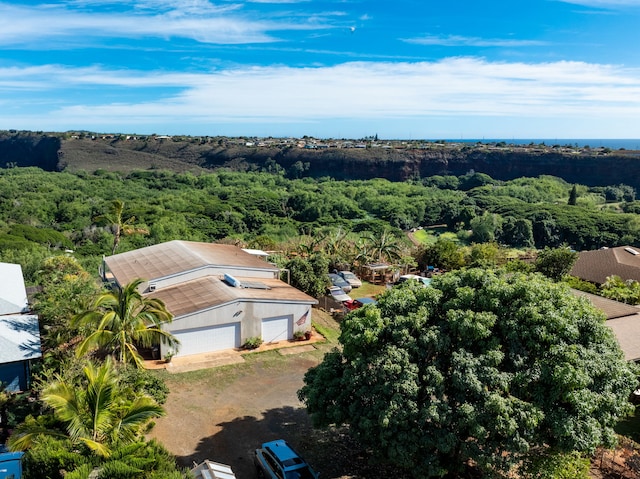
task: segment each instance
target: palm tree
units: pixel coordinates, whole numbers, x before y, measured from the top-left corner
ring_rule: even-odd
[[[137,227],[133,224],[136,220],[135,215],[123,220],[124,206],[124,202],[120,200],[116,199],[113,200],[108,214],[97,216],[93,221],[100,222],[107,222],[113,228],[114,238],[112,250],[111,254],[114,254],[119,244],[122,234],[147,233],[149,232],[142,228]]]
[[[401,258],[401,248],[396,239],[389,231],[385,231],[380,234],[375,234],[371,233],[361,238],[369,243],[370,253],[375,261],[385,261],[392,262]]]
[[[78,347],[76,351],[77,355],[81,356],[95,349],[100,349],[104,352],[113,356],[121,363],[134,363],[137,367],[142,367],[142,359],[135,344],[145,347],[150,347],[161,342],[168,344],[175,349],[179,343],[171,333],[162,329],[162,324],[171,322],[173,317],[162,301],[156,298],[143,297],[137,288],[142,283],[142,279],[136,279],[120,289],[116,289],[102,294],[95,300],[91,309],[82,313],[74,318],[73,324],[90,331]]]
[[[53,410],[54,417],[63,424],[64,430],[55,430],[45,426],[46,421],[35,420],[27,421],[16,428],[9,441],[11,450],[22,450],[33,446],[40,435],[46,435],[69,439],[75,444],[83,444],[97,455],[103,457],[110,457],[113,447],[138,441],[142,428],[150,419],[162,416],[165,412],[150,396],[138,396],[131,399],[119,385],[117,368],[109,357],[104,363],[98,366],[90,361],[83,369],[84,380],[80,381],[69,380],[57,375],[54,381],[42,391],[41,400]]]

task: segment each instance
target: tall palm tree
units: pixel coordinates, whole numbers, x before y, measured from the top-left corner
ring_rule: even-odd
[[[81,356],[95,349],[100,349],[104,352],[114,356],[120,363],[134,363],[137,367],[142,367],[142,359],[135,344],[145,347],[150,347],[161,342],[168,344],[175,349],[179,343],[171,333],[162,329],[162,324],[171,322],[173,317],[162,301],[156,298],[143,297],[137,288],[142,283],[142,279],[136,279],[122,288],[104,293],[97,297],[90,310],[84,312],[74,318],[73,324],[88,331],[88,335],[79,345],[76,351],[77,355]]]
[[[125,394],[118,382],[118,373],[113,361],[109,357],[104,363],[98,366],[90,361],[83,369],[84,381],[75,381],[56,376],[55,380],[42,391],[41,400],[48,406],[52,408],[54,417],[64,425],[64,430],[55,430],[44,426],[44,421],[30,420],[17,427],[9,441],[9,445],[12,450],[22,450],[31,447],[41,434],[69,439],[76,444],[83,444],[97,455],[103,457],[110,457],[113,447],[125,444],[129,444],[139,440],[142,428],[150,419],[162,416],[165,412],[150,396],[138,396],[132,399]]]
[[[134,225],[136,219],[134,215],[126,219],[123,218],[124,211],[124,202],[115,198],[111,204],[110,209],[108,214],[100,215],[95,218],[94,221],[99,222],[106,222],[113,228],[114,238],[111,255],[114,254],[119,244],[122,234],[126,235],[136,233],[148,233],[148,231]]]

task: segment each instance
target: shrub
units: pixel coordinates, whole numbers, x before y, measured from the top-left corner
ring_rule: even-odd
[[[36,445],[27,451],[23,459],[24,471],[24,479],[31,479],[42,478],[59,479],[63,479],[63,471],[71,471],[79,467],[88,462],[88,458],[81,453],[75,450],[70,441],[66,439],[59,439],[51,437],[42,436]]]
[[[564,454],[560,453],[535,455],[531,455],[528,461],[525,461],[523,474],[523,478],[530,479],[589,479],[590,460],[577,452],[572,452]]]
[[[137,368],[129,364],[121,370],[120,381],[123,386],[131,388],[134,391],[141,391],[151,396],[157,403],[161,405],[165,403],[169,392],[168,388],[162,379],[146,370]]]
[[[261,337],[248,337],[243,345],[243,348],[248,349],[255,349],[259,347],[262,343],[263,341]]]

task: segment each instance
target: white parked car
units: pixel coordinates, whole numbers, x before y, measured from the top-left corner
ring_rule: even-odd
[[[350,284],[352,288],[357,288],[362,286],[362,282],[361,281],[353,272],[347,271],[341,271],[340,270],[339,275]]]
[[[352,298],[343,291],[340,287],[336,286],[332,286],[328,288],[328,292],[331,297],[335,300],[340,302],[351,301],[352,301]]]

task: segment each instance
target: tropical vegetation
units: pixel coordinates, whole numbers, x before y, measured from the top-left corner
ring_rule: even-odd
[[[81,313],[73,318],[72,323],[85,336],[76,349],[76,355],[81,356],[94,351],[99,354],[111,355],[121,363],[132,363],[142,367],[143,360],[138,350],[138,346],[149,348],[162,342],[175,349],[179,344],[172,334],[163,329],[161,325],[172,322],[172,316],[162,301],[156,298],[144,297],[139,291],[142,279],[137,279],[119,288],[115,288],[99,295],[88,310]]]
[[[353,312],[343,321],[339,340],[342,347],[326,354],[322,363],[306,372],[304,387],[298,392],[316,426],[348,425],[353,434],[392,464],[416,477],[459,477],[472,465],[487,474],[513,471],[534,456],[556,458],[575,453],[592,455],[599,445],[611,446],[617,441],[613,428],[618,420],[630,412],[629,393],[637,384],[637,369],[626,361],[611,330],[605,326],[601,315],[587,300],[574,297],[562,283],[554,283],[538,274],[508,273],[484,269],[471,269],[437,277],[428,289],[410,284],[389,291],[379,297],[377,307],[366,307]]]
[[[564,286],[530,275],[534,270],[554,280],[633,304],[640,302],[637,284],[612,277],[600,288],[567,276],[578,250],[621,245],[640,246],[640,203],[629,185],[602,187],[572,184],[551,176],[498,181],[482,173],[414,179],[401,183],[381,179],[349,181],[304,178],[305,164],[288,174],[273,161],[244,173],[221,170],[198,175],[157,170],[135,171],[125,174],[104,171],[51,173],[34,168],[0,169],[0,261],[21,264],[27,284],[37,288],[32,309],[39,315],[44,356],[32,398],[0,395],[0,431],[15,430],[12,447],[27,447],[27,477],[78,477],[182,477],[171,457],[158,445],[140,436],[166,395],[162,382],[131,366],[141,365],[140,349],[165,341],[175,349],[178,345],[160,326],[173,318],[162,303],[139,294],[140,279],[118,289],[105,289],[99,277],[103,256],[172,240],[221,242],[268,250],[293,285],[316,297],[326,292],[328,270],[360,269],[371,263],[387,263],[399,270],[457,271],[422,291],[403,288],[386,293],[378,309],[365,308],[348,317],[342,333],[343,351],[330,355],[310,374],[302,395],[318,423],[345,422],[365,442],[382,449],[387,459],[439,475],[449,460],[454,469],[469,458],[487,471],[490,454],[503,459],[505,467],[521,459],[532,467],[582,472],[582,453],[612,441],[611,424],[627,411],[619,395],[629,387],[629,371],[588,307],[565,297]],[[416,432],[404,420],[418,413],[442,434],[408,445]],[[130,429],[123,421],[142,403],[150,407]],[[543,378],[532,398],[523,393],[532,372]],[[609,368],[606,372],[595,362],[594,349]],[[464,432],[471,441],[450,435],[454,427]],[[605,399],[600,388],[619,387]],[[507,312],[519,315],[518,325],[508,320]],[[544,388],[557,383],[561,396]],[[580,393],[594,400],[591,406],[577,397]],[[327,379],[326,392],[317,390],[319,381]],[[557,419],[565,430],[555,430],[550,423]],[[420,231],[410,242],[406,231]],[[354,382],[340,385],[350,373]],[[365,364],[374,374],[366,378]]]

